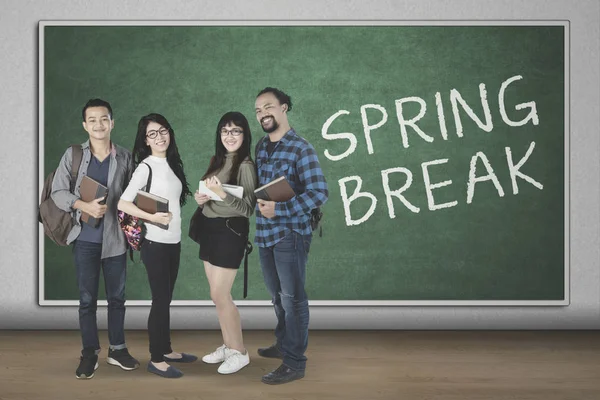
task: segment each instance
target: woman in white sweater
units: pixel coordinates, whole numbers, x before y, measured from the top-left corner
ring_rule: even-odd
[[[146,235],[141,248],[141,258],[146,268],[152,295],[152,305],[148,320],[149,345],[151,359],[147,367],[148,371],[167,378],[178,378],[184,374],[179,370],[166,362],[193,362],[198,358],[190,354],[174,352],[171,347],[170,336],[170,304],[179,268],[181,247],[181,208],[190,192],[179,153],[177,148],[173,129],[165,117],[159,114],[150,114],[140,119],[133,151],[134,161],[136,168],[127,187],[123,193],[118,204],[119,210],[147,221],[146,225]],[[162,212],[150,214],[137,207],[133,202],[139,190],[145,190],[150,172],[151,176],[149,193],[168,199],[168,213]],[[162,228],[155,224],[169,225],[167,229]]]

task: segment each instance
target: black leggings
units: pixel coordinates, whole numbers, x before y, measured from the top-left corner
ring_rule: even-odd
[[[144,240],[141,249],[141,257],[146,269],[152,296],[152,303],[148,321],[149,347],[152,362],[158,363],[164,361],[163,355],[172,352],[170,337],[170,305],[179,268],[180,261],[181,243],[173,244],[168,244]]]

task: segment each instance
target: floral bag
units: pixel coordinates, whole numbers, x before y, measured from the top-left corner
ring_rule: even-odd
[[[133,250],[140,250],[146,233],[146,228],[143,220],[138,217],[133,216],[123,212],[124,211],[119,211],[117,216],[121,230],[124,232],[130,251],[130,256],[133,261]],[[148,164],[141,162],[149,167],[149,172],[148,179],[144,191],[148,192],[150,191],[152,176],[152,170]]]

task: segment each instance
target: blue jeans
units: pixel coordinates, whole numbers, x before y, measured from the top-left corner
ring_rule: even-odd
[[[79,322],[83,348],[85,353],[89,354],[93,351],[97,354],[100,350],[96,317],[100,272],[102,268],[105,285],[106,297],[108,304],[108,332],[110,349],[116,350],[126,348],[124,333],[126,264],[126,253],[118,256],[101,259],[102,244],[82,241],[74,241],[73,252],[79,291]]]
[[[306,358],[304,354],[307,348],[308,342],[309,308],[305,285],[306,266],[312,235],[302,235],[293,231],[272,247],[259,247],[259,253],[264,280],[271,297],[277,319],[277,325],[275,330],[276,344],[283,354],[283,363],[292,369],[304,371],[306,366]]]

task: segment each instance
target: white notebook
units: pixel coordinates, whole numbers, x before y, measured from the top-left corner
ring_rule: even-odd
[[[225,184],[222,184],[223,190],[227,193],[231,194],[233,196],[241,199],[243,196],[243,187],[241,186]],[[199,192],[208,195],[212,200],[217,201],[224,201],[214,192],[206,187],[205,183],[202,179],[199,183]]]

